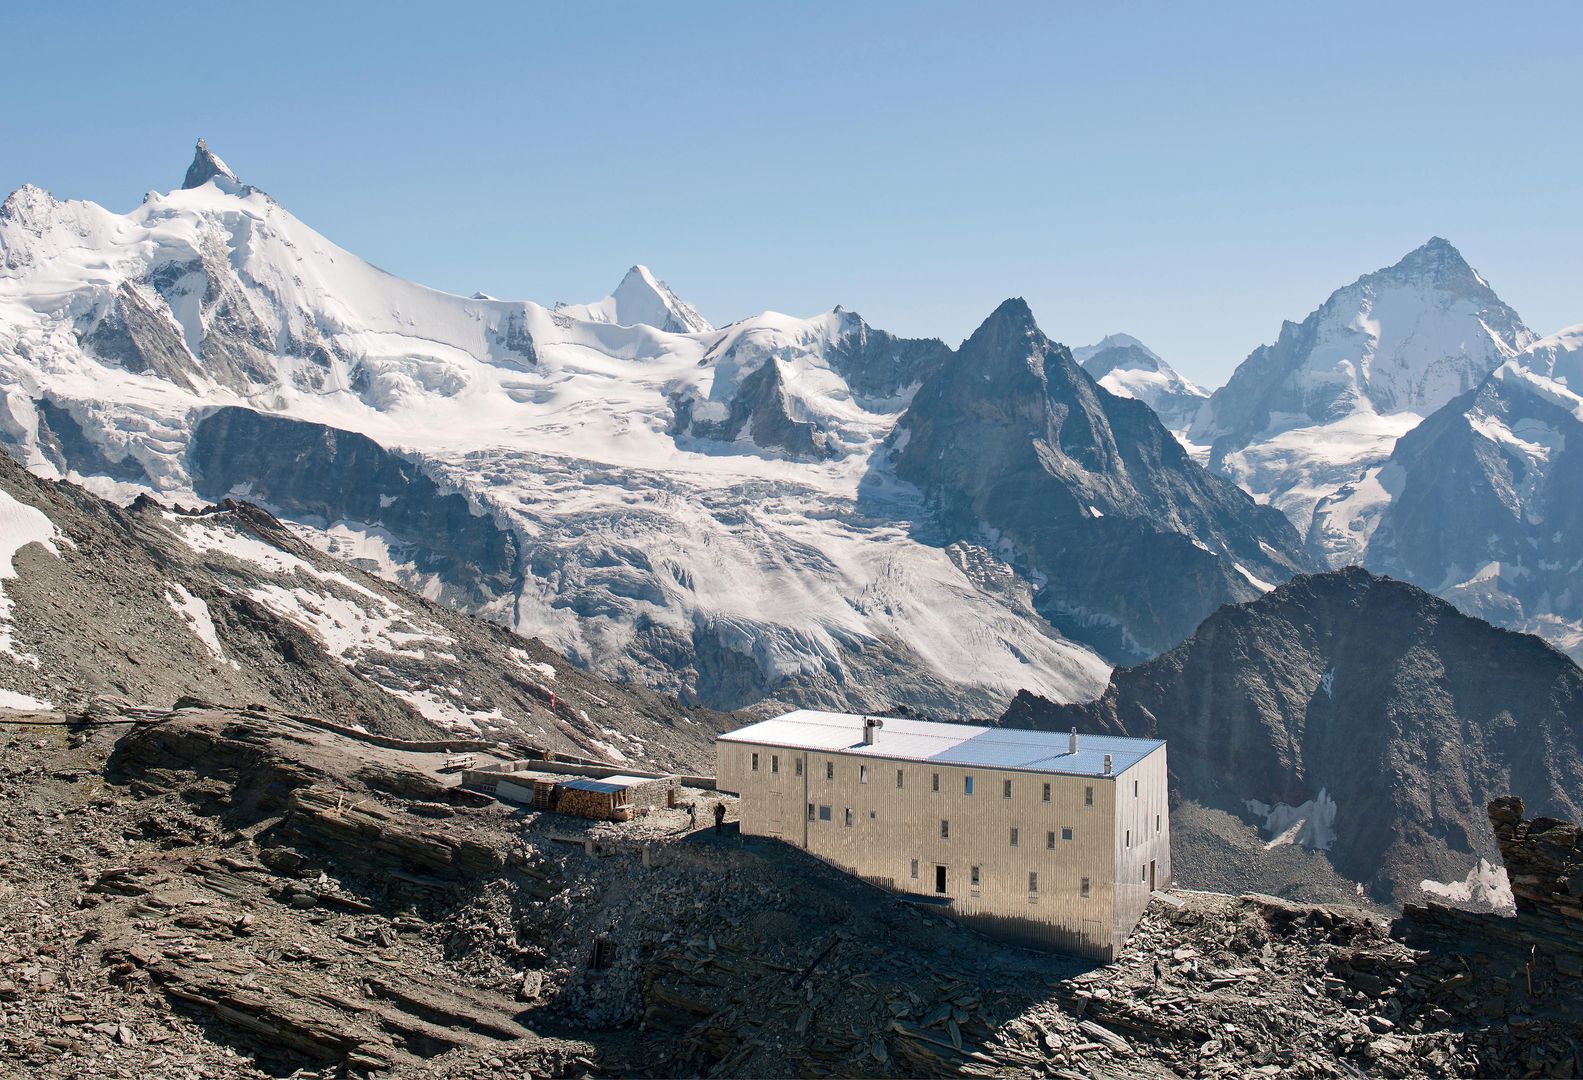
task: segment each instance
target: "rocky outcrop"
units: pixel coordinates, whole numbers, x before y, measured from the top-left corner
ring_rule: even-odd
[[[1063,633],[1093,645],[1113,659],[1139,659],[1175,645],[1222,603],[1248,599],[1307,565],[1298,538],[1284,517],[1199,467],[1144,402],[1111,396],[1076,365],[1068,349],[1045,338],[1022,299],[1002,303],[948,363],[926,380],[889,440],[896,475],[928,492],[956,537],[986,539],[1040,586],[1035,605]]]
[[[1488,811],[1520,915],[1543,917],[1573,939],[1574,951],[1583,954],[1583,827],[1576,823],[1545,817],[1526,819],[1524,801],[1516,796],[1507,796],[1491,801]]]
[[[840,319],[840,330],[832,343],[830,356],[831,366],[840,373],[854,394],[871,399],[891,399],[918,385],[950,361],[953,351],[938,339],[907,339],[869,326],[858,314],[838,307],[834,310]]]
[[[91,439],[69,408],[45,397],[33,403],[38,420],[37,434],[39,451],[64,474],[74,471],[86,476],[98,475],[125,482],[146,483],[149,477],[142,465],[130,454],[118,459],[111,458],[104,448]]]
[[[1003,719],[1010,726],[1090,730],[1169,740],[1172,797],[1225,811],[1259,827],[1275,846],[1297,842],[1320,850],[1344,879],[1361,882],[1382,902],[1412,899],[1422,880],[1459,881],[1480,858],[1498,857],[1483,815],[1486,800],[1514,789],[1548,813],[1577,818],[1583,810],[1583,670],[1537,638],[1498,630],[1409,585],[1354,569],[1297,578],[1254,603],[1220,609],[1185,643],[1148,663],[1116,671],[1102,698],[1089,704],[1061,706],[1023,694]],[[1177,861],[1190,881],[1192,861],[1179,853]],[[1196,842],[1178,833],[1172,846]]]
[[[85,350],[102,360],[118,365],[134,373],[155,375],[186,389],[193,389],[192,375],[197,365],[184,340],[181,330],[165,305],[155,303],[133,283],[124,282],[116,289],[98,320],[81,330],[80,339]]]
[[[182,184],[183,189],[195,188],[217,178],[233,183],[239,183],[238,178],[222,160],[209,149],[204,139],[200,138],[197,142],[193,161],[188,168]]]
[[[755,446],[768,450],[779,450],[798,458],[824,459],[833,456],[829,438],[815,423],[794,419],[792,404],[786,393],[779,363],[771,356],[738,384],[724,418],[714,421],[700,416],[699,404],[686,395],[673,399],[673,434],[732,443],[743,437]]]
[[[469,606],[481,606],[513,591],[517,572],[517,541],[511,532],[488,515],[478,513],[464,495],[444,492],[417,464],[361,435],[311,423],[230,407],[208,414],[195,427],[187,455],[195,491],[217,500],[237,491],[295,517],[318,519],[326,525],[345,520],[386,530],[404,547],[420,574],[435,574]]]
[[[1160,892],[1115,962],[1102,966],[989,941],[931,910],[886,895],[783,844],[695,828],[684,809],[657,807],[627,823],[587,822],[496,804],[435,774],[434,759],[266,711],[192,706],[170,714],[123,716],[115,726],[76,722],[11,743],[0,763],[0,797],[12,812],[0,820],[0,1055],[29,1075],[64,1080],[101,1067],[106,1054],[128,1074],[254,1076],[339,1072],[400,1077],[771,1075],[984,1076],[1015,1074],[1389,1076],[1573,1075],[1583,976],[1570,955],[1524,935],[1525,922],[1430,908],[1391,923],[1350,907],[1204,892]],[[1555,829],[1532,822],[1527,835],[1548,837]]]

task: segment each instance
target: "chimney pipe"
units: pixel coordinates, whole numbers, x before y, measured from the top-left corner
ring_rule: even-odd
[[[877,718],[865,716],[863,726],[863,744],[869,746],[874,745],[878,729],[883,727],[882,721]]]
[[[1069,741],[1069,754],[1075,755],[1078,751],[1078,734],[1077,729],[1074,725],[1070,732]]]
[[[1103,773],[1106,777],[1112,775],[1112,755],[1108,753],[1104,755],[1103,764]]]

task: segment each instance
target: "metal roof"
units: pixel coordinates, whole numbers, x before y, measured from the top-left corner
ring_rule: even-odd
[[[1112,757],[1112,775],[1120,774],[1162,745],[1164,741],[1079,733],[1077,753],[1069,753],[1069,733],[884,717],[873,745],[863,744],[864,715],[798,710],[718,736],[722,740],[902,760],[1071,775],[1104,776],[1104,755]]]
[[[617,793],[632,787],[655,782],[655,778],[620,775],[613,775],[599,779],[583,778],[563,782],[562,787],[572,789],[605,793]]]
[[[567,780],[561,786],[566,789],[612,794],[625,790],[626,785],[613,784],[605,781],[586,778],[580,778],[572,780]]]

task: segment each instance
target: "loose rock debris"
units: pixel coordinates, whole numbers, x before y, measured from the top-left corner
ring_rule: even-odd
[[[1161,894],[1116,963],[1104,966],[1001,945],[774,843],[689,827],[686,811],[658,809],[629,823],[577,822],[498,804],[357,743],[266,712],[189,709],[134,729],[0,729],[0,1071],[41,1076],[431,1076],[714,1075],[1331,1076],[1576,1075],[1582,970],[1567,938],[1548,939],[1536,955],[1522,923],[1427,907],[1393,923],[1349,908],[1201,892]],[[715,793],[689,792],[709,822]]]

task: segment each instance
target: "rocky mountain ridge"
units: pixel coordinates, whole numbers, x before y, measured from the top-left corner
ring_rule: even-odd
[[[250,504],[230,502],[193,509],[170,508],[146,497],[123,509],[67,483],[41,480],[0,455],[0,548],[7,556],[0,586],[0,706],[94,712],[132,705],[165,705],[185,696],[230,703],[268,702],[288,711],[317,715],[378,734],[409,738],[465,738],[522,742],[590,760],[702,767],[712,760],[712,735],[735,724],[732,717],[680,705],[649,690],[610,683],[586,674],[545,646],[411,593],[317,551],[274,517]]]
[[[1410,585],[1354,568],[1297,578],[1254,602],[1220,609],[1183,644],[1144,664],[1116,671],[1102,698],[1084,705],[1059,705],[1022,694],[1003,717],[1006,724],[1062,730],[1072,728],[1169,740],[1174,861],[1184,882],[1222,861],[1216,853],[1236,844],[1250,887],[1272,888],[1271,876],[1292,875],[1291,894],[1308,896],[1351,881],[1377,901],[1394,904],[1420,896],[1421,882],[1461,882],[1481,857],[1499,866],[1499,854],[1484,822],[1486,801],[1514,790],[1546,815],[1576,818],[1583,805],[1583,670],[1538,638],[1495,628]],[[1294,866],[1294,846],[1318,853],[1334,874],[1327,884],[1312,858]],[[1238,839],[1254,827],[1262,845]]]
[[[1075,362],[1070,351],[1044,337],[1025,301],[1006,301],[918,391],[889,441],[897,476],[925,490],[960,536],[992,536],[999,552],[1040,582],[1034,603],[1063,633],[1094,642],[1114,658],[1140,658],[1170,647],[1223,602],[1249,599],[1306,566],[1300,540],[1282,515],[1199,467],[1144,402],[1109,395]]]

